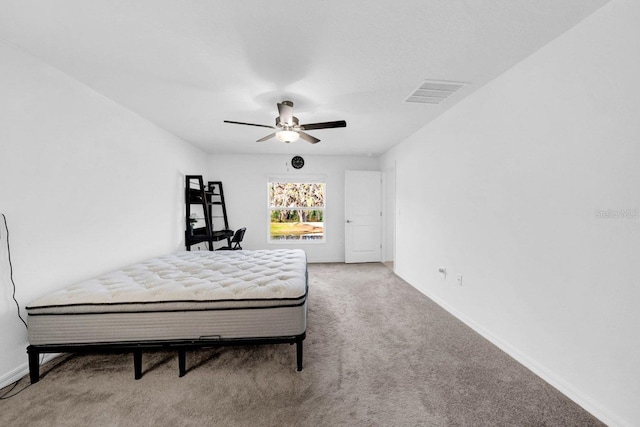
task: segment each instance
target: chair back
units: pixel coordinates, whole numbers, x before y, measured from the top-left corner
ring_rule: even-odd
[[[231,242],[233,243],[232,248],[235,249],[242,249],[240,245],[244,237],[245,231],[246,231],[246,227],[244,227],[237,230],[236,231],[233,236]]]

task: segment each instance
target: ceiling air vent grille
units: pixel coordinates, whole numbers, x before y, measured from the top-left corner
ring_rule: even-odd
[[[424,81],[418,88],[405,99],[405,102],[429,104],[439,104],[454,94],[458,90],[466,85],[466,83],[443,81]]]

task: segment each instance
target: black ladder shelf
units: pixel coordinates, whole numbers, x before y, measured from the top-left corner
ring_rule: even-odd
[[[230,241],[234,231],[229,230],[228,221],[223,189],[221,181],[209,181],[205,188],[203,177],[199,175],[187,175],[185,186],[185,217],[186,221],[185,240],[186,250],[190,251],[192,246],[207,241],[209,250],[214,250],[214,242],[227,240],[227,245],[231,245]]]

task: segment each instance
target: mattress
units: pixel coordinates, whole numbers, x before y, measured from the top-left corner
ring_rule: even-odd
[[[152,259],[70,286],[37,299],[27,306],[30,345],[92,344],[182,340],[203,340],[298,336],[306,332],[308,280],[304,250],[281,250],[229,251],[183,251]]]

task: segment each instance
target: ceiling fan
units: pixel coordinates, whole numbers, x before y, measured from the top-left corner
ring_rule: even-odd
[[[302,131],[331,128],[346,127],[346,120],[306,124],[299,124],[298,118],[293,115],[293,102],[289,101],[284,101],[277,104],[279,116],[275,118],[275,126],[266,125],[224,120],[225,124],[226,123],[255,126],[278,129],[273,133],[256,141],[262,142],[274,137],[282,142],[289,143],[294,142],[301,138],[313,144],[319,142],[320,140]]]

